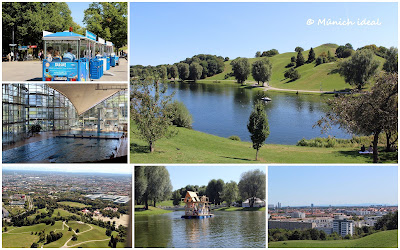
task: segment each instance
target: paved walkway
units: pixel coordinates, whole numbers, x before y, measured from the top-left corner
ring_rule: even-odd
[[[8,80],[9,81],[42,81],[42,61],[15,61],[13,62],[2,62],[2,79],[6,84]],[[105,75],[100,79],[95,81],[128,81],[128,71],[129,73],[128,61],[125,59],[120,59],[120,65],[115,67],[111,67],[109,71],[112,75]]]

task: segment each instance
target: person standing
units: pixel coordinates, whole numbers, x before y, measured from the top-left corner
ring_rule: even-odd
[[[10,53],[11,57],[11,61],[14,61],[14,52],[12,50]]]

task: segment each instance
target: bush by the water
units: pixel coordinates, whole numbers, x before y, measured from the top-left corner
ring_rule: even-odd
[[[179,127],[191,128],[192,126],[192,116],[189,111],[184,104],[184,103],[177,101],[175,101],[168,105],[168,111],[171,115],[171,117],[173,125],[175,125]]]
[[[308,140],[304,138],[297,142],[296,146],[318,147],[323,147],[327,148],[340,147],[355,146],[359,146],[363,145],[367,146],[371,144],[373,138],[368,136],[354,136],[350,139],[340,139],[333,137],[329,137],[325,138],[321,138],[319,137],[311,139]]]
[[[241,141],[240,137],[235,135],[231,135],[233,136],[228,137],[228,139],[236,141]]]

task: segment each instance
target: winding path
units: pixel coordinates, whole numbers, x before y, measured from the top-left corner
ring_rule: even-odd
[[[71,238],[67,240],[63,246],[60,248],[69,248],[77,246],[85,243],[92,242],[101,241],[105,241],[109,240],[109,238],[102,240],[91,240],[82,242],[72,245],[68,246],[68,243],[72,240],[72,236]],[[90,229],[77,233],[76,232],[76,231],[71,228],[74,234],[79,235],[90,231],[93,230],[93,227],[89,224],[81,222],[78,222],[76,223],[88,225],[90,228]],[[63,222],[63,227],[64,225],[70,228],[65,222],[64,220]]]

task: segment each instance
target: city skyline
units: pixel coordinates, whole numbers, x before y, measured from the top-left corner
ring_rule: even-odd
[[[398,180],[397,166],[297,166],[293,167],[287,166],[270,166],[268,170],[268,204],[276,204],[280,202],[283,208],[289,206],[293,207],[308,206],[314,203],[314,207],[321,206],[366,206],[367,204],[378,205],[398,205],[398,198],[397,178]]]
[[[301,46],[306,50],[327,43],[335,43],[339,45],[351,43],[355,49],[366,45],[373,44],[386,47],[397,46],[397,2],[385,3],[302,3],[298,2],[282,3],[143,3],[135,2],[130,4],[130,32],[131,64],[149,65],[172,64],[193,56],[197,54],[211,54],[230,58],[243,57],[253,58],[256,52],[277,49],[280,53],[293,52],[296,46]],[[352,21],[355,25],[319,25],[317,20],[325,20],[325,24],[331,21],[342,22]],[[363,25],[363,19],[376,22],[374,25]],[[255,12],[262,13],[268,13],[268,15],[256,15]],[[309,19],[314,20],[313,24],[308,23]]]
[[[116,167],[111,167],[110,165],[104,166],[100,166],[98,164],[94,165],[85,166],[79,165],[68,165],[68,169],[65,168],[65,166],[56,165],[48,166],[41,165],[40,167],[36,166],[3,166],[3,171],[31,171],[44,172],[79,173],[87,173],[110,174],[131,175],[132,171],[131,167],[127,165],[126,166],[120,165]]]

